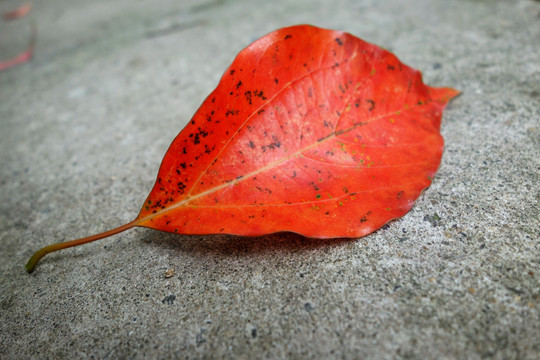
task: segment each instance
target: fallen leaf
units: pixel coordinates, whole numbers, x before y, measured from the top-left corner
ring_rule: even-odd
[[[31,4],[25,4],[14,10],[4,13],[4,16],[3,16],[5,20],[14,20],[23,17],[28,14],[28,13],[31,9]]]
[[[20,64],[30,61],[33,57],[34,49],[37,37],[37,28],[35,23],[31,23],[31,36],[28,47],[24,52],[8,60],[0,61],[0,71],[3,71]]]
[[[459,92],[449,88],[433,88],[423,84],[420,72],[403,64],[391,53],[345,32],[328,30],[306,25],[278,29],[256,41],[240,52],[224,74],[216,89],[208,96],[186,127],[178,134],[165,155],[154,186],[135,220],[110,231],[74,241],[52,245],[38,251],[26,266],[31,272],[38,260],[49,252],[103,238],[137,226],[184,234],[201,234],[220,233],[253,236],[285,231],[294,232],[313,238],[358,237],[369,234],[389,221],[405,214],[423,190],[428,187],[439,165],[443,149],[443,139],[439,131],[443,107]]]
[[[6,60],[0,62],[0,71],[6,70],[17,65],[27,62],[32,58],[33,54],[33,47],[29,47],[26,51],[18,55],[13,58]]]

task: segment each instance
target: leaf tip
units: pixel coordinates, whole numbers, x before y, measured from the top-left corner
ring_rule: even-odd
[[[460,95],[461,93],[460,91],[453,88],[446,87],[443,87],[439,88],[430,88],[430,92],[432,97],[435,101],[440,102],[445,104],[447,103],[454,98]]]

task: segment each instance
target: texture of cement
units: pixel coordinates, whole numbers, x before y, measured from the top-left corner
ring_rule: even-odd
[[[37,23],[38,35],[34,60],[0,74],[0,358],[136,358],[452,358],[539,359],[540,347],[540,227],[539,223],[540,121],[540,2],[529,0],[464,0],[380,1],[376,0],[212,1],[55,0],[35,2],[29,18],[1,26],[0,59],[23,50],[31,22]],[[255,39],[279,27],[302,23],[345,30],[392,51],[404,62],[422,71],[429,86],[451,86],[464,92],[445,110],[442,131],[446,144],[441,166],[434,182],[407,215],[371,235],[357,240],[312,240],[288,234],[251,238],[216,236],[180,236],[139,228],[102,241],[48,255],[29,276],[23,266],[33,251],[48,244],[108,230],[134,218],[151,187],[166,148],[214,86],[237,52]],[[2,11],[17,2],[0,3]]]

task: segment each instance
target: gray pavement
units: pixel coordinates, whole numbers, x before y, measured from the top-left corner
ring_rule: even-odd
[[[0,74],[0,359],[88,358],[103,359],[132,358],[295,358],[540,359],[540,40],[540,2],[531,0],[315,1],[105,1],[36,1],[30,17],[2,27],[0,57],[22,50],[30,21],[37,23],[38,35],[34,60]],[[214,86],[237,52],[255,39],[279,27],[300,23],[344,30],[391,50],[405,63],[421,70],[428,85],[453,87],[463,92],[445,111],[442,128],[446,144],[441,166],[433,183],[406,216],[359,240],[312,240],[289,234],[250,238],[218,236],[182,236],[138,228],[99,242],[49,255],[30,276],[23,266],[34,250],[49,244],[108,230],[134,218],[151,187],[166,148]],[[11,31],[16,41],[5,41]]]

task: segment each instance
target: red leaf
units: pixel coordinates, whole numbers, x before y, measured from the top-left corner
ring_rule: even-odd
[[[35,23],[31,23],[31,32],[29,44],[26,50],[22,53],[10,59],[6,60],[0,61],[0,71],[3,71],[18,65],[29,61],[32,59],[37,36],[37,28]]]
[[[215,89],[172,143],[164,158],[155,184],[136,220],[117,230],[83,239],[73,245],[101,238],[134,226],[141,226],[184,234],[222,233],[253,236],[283,231],[289,231],[316,238],[364,236],[407,212],[421,192],[429,185],[439,165],[443,149],[443,140],[439,132],[442,109],[459,92],[449,88],[434,88],[424,85],[419,72],[403,64],[391,53],[346,33],[301,25],[277,30],[261,38],[240,52]]]
[[[24,52],[18,55],[13,58],[3,61],[0,62],[0,71],[3,71],[20,64],[27,62],[32,59],[33,53],[33,46],[28,48],[26,48],[28,49]]]
[[[14,10],[4,13],[4,19],[7,20],[14,20],[22,17],[28,14],[28,13],[31,9],[31,4],[25,4]]]
[[[240,52],[221,80],[216,90],[206,99],[189,124],[175,139],[164,158],[156,183],[137,219],[139,225],[172,232],[193,234],[222,233],[245,235],[258,235],[281,231],[293,231],[309,237],[356,237],[365,235],[407,212],[422,190],[428,186],[438,167],[443,149],[443,140],[439,132],[441,113],[446,102],[458,93],[454,90],[429,88],[423,84],[420,73],[404,65],[392,54],[348,34],[309,26],[296,26],[276,31],[258,40]]]

